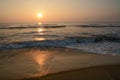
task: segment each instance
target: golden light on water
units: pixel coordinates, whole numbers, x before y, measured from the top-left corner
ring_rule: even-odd
[[[38,28],[37,31],[39,35],[43,35],[45,33],[42,31],[46,31],[42,28]],[[40,41],[47,40],[43,37],[35,37],[35,39],[33,40]]]
[[[38,34],[41,35],[43,35],[45,30],[43,28],[39,28],[38,30]],[[45,40],[45,39],[44,38],[44,40]]]
[[[45,38],[35,38],[36,41],[41,41],[45,40]]]
[[[49,66],[46,66],[50,63],[49,60],[50,62],[52,58],[50,53],[46,51],[36,50],[35,49],[32,53],[32,58],[35,62],[36,63],[38,64],[33,66],[37,66],[37,70],[40,71],[32,77],[42,76],[40,75],[46,75],[47,74],[49,70]],[[33,53],[34,51],[34,55]]]
[[[46,60],[47,60],[48,56],[47,54],[42,54],[35,56],[36,62],[41,66],[43,66],[44,65]]]
[[[43,28],[39,28],[38,31],[40,33],[41,33],[45,30]]]
[[[38,22],[38,25],[42,25],[42,23],[40,22]]]

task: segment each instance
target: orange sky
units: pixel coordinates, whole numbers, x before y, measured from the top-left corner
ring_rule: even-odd
[[[41,18],[41,21],[44,22],[120,22],[120,15],[119,17],[120,12],[120,8],[119,3],[120,5],[120,0],[0,0],[0,20],[1,24],[3,22],[38,22],[37,13],[41,12],[43,14],[43,18]]]

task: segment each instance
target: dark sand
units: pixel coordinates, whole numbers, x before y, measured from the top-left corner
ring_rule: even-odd
[[[68,71],[62,72],[54,74],[47,75],[42,77],[31,78],[27,79],[21,79],[24,80],[120,80],[120,65],[110,65],[108,66],[101,66],[86,68],[79,69]]]
[[[0,80],[120,80],[120,56],[104,55],[100,54],[96,54],[88,52],[73,49],[59,48],[32,48],[30,49],[16,49],[12,50],[0,51]],[[96,67],[97,66],[99,67]]]

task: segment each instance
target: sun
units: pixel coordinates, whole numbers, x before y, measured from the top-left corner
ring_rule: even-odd
[[[42,18],[43,16],[43,14],[42,13],[38,13],[37,16],[38,18]]]

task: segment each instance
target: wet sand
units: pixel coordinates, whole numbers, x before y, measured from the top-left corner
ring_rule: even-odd
[[[120,65],[109,65],[107,66],[101,66],[86,68],[79,69],[68,71],[62,72],[54,74],[47,75],[42,77],[31,78],[27,79],[21,79],[24,80],[120,80]]]
[[[104,55],[100,54],[96,54],[88,52],[73,49],[59,48],[32,48],[28,49],[16,49],[12,50],[0,51],[0,80],[38,80],[78,80],[82,79],[83,80],[115,80],[120,79],[120,56]],[[110,65],[112,66],[107,66]],[[96,67],[97,66],[99,67]]]

